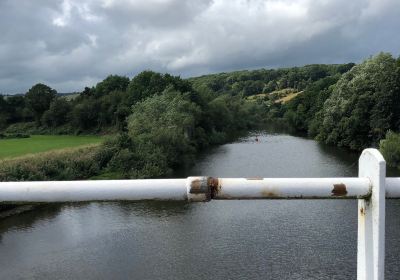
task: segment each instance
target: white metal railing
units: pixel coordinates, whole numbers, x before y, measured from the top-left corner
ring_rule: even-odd
[[[384,279],[385,233],[385,198],[400,198],[400,178],[386,178],[386,163],[377,149],[367,149],[362,152],[359,162],[359,176],[355,178],[232,178],[192,177],[185,179],[114,180],[82,181],[55,181],[33,182],[0,182],[0,203],[12,203],[90,201],[121,200],[170,200],[207,201],[214,199],[340,199],[358,199],[358,230],[357,263],[357,280],[371,279],[375,280]]]

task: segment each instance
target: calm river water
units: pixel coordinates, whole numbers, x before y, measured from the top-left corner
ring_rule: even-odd
[[[51,205],[21,215],[0,220],[0,279],[356,279],[357,213],[357,204],[355,200],[259,200],[255,201],[214,201],[207,203],[96,203]],[[299,137],[264,132],[258,135],[260,142],[255,142],[255,135],[251,135],[234,143],[221,146],[203,154],[194,167],[179,172],[179,176],[200,175],[227,177],[311,177],[356,176],[358,155],[336,148],[322,146],[314,141]],[[387,202],[386,251],[386,279],[400,279],[400,200],[391,200]]]

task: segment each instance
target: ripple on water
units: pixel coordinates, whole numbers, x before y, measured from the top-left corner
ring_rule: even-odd
[[[349,200],[275,200],[259,201],[215,201],[195,204],[181,203],[89,203],[53,205],[0,221],[0,279],[222,279],[356,279],[357,202]],[[357,155],[335,148],[323,146],[309,139],[280,134],[257,133],[241,139],[237,142],[221,146],[201,155],[195,166],[183,172],[183,176],[202,175],[225,177],[312,177],[357,176]],[[400,245],[399,201],[387,201],[387,242],[386,279],[399,279],[400,262],[398,256]]]

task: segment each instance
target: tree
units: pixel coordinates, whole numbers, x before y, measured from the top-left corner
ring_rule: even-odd
[[[8,120],[7,103],[3,96],[4,95],[0,95],[0,129],[4,128],[6,125]]]
[[[160,94],[169,87],[171,87],[175,90],[179,91],[182,93],[188,92],[192,92],[192,88],[191,83],[186,80],[182,80],[179,76],[173,76],[169,74],[162,74],[151,71],[143,71],[133,78],[129,85],[127,90],[130,98],[130,103],[133,104],[146,98],[152,96],[156,94]]]
[[[130,82],[128,77],[126,77],[115,75],[109,75],[108,77],[101,82],[98,83],[95,88],[95,92],[96,96],[102,96],[107,94],[113,91],[125,91],[127,88]],[[86,87],[84,92],[88,92],[88,88],[87,90]]]
[[[393,124],[398,123],[400,107],[399,96],[399,82],[398,69],[396,65],[396,61],[390,54],[383,53],[366,60],[362,64],[355,66],[342,76],[335,86],[331,95],[325,103],[322,112],[322,126],[318,138],[326,143],[344,146],[357,150],[373,145],[377,145],[384,136],[388,129],[398,129]]]
[[[35,85],[26,93],[25,97],[27,105],[32,111],[34,115],[36,121],[39,125],[42,116],[45,111],[48,110],[52,101],[56,96],[57,92],[53,89],[46,85],[40,83]]]
[[[85,100],[75,105],[72,111],[72,124],[77,128],[83,130],[94,129],[98,129],[98,123],[99,113],[98,109],[100,103],[94,100],[90,99],[89,100]]]
[[[394,167],[400,168],[400,134],[395,133],[391,131],[389,131],[386,135],[385,139],[381,140],[380,143],[380,147],[379,147],[382,154],[387,162],[389,166]]]
[[[44,124],[50,127],[56,127],[65,124],[68,120],[69,114],[71,110],[71,104],[64,98],[59,97],[59,98],[54,99],[50,105],[49,110],[48,110],[43,114],[42,119],[42,124]]]
[[[8,122],[10,123],[14,123],[24,121],[31,121],[33,118],[32,112],[26,106],[26,101],[24,96],[22,95],[16,95],[12,96],[8,96],[6,100],[7,104],[8,118]]]
[[[193,154],[193,147],[191,144],[191,133],[194,129],[195,125],[200,113],[199,107],[188,99],[187,96],[175,91],[168,91],[160,95],[156,95],[134,105],[132,112],[128,119],[128,132],[134,143],[140,143],[142,148],[150,143],[155,146],[160,148],[165,155],[168,161],[168,166],[175,166],[187,155]]]
[[[139,74],[133,78],[128,87],[129,96],[131,100],[131,104],[135,104],[135,103],[155,94],[160,93],[164,90],[166,85],[164,80],[162,74],[151,71],[144,71]]]

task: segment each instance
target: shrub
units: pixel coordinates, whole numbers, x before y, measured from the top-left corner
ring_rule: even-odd
[[[24,138],[28,138],[31,136],[28,134],[19,133],[15,133],[13,134],[0,134],[0,139],[7,139]]]
[[[71,148],[48,152],[12,159],[2,161],[0,165],[0,181],[20,181],[61,180],[69,180],[86,179],[98,174],[99,174],[100,170],[99,162],[95,160],[100,145],[92,145],[78,148]]]
[[[380,150],[386,161],[389,166],[394,167],[400,168],[400,134],[389,131],[386,135],[385,139],[381,140],[380,143]]]

